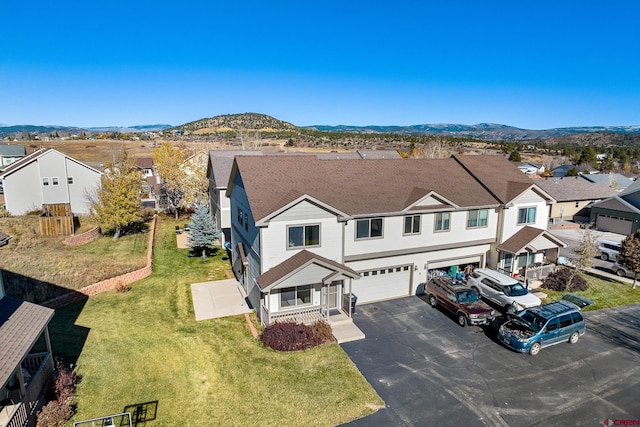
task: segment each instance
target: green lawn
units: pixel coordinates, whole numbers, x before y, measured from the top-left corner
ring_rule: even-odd
[[[634,290],[631,284],[623,283],[613,279],[601,278],[603,277],[587,274],[582,274],[589,284],[589,288],[585,291],[571,292],[591,299],[594,303],[593,305],[584,309],[585,311],[616,307],[617,306],[640,303],[640,286]],[[559,300],[565,292],[558,292],[545,289],[541,289],[552,300]]]
[[[111,292],[91,298],[85,303],[58,310],[50,328],[54,353],[77,361],[77,372],[83,376],[76,398],[78,409],[74,421],[120,412],[128,405],[158,400],[158,417],[147,426],[284,425],[335,425],[370,414],[373,406],[384,404],[337,343],[325,345],[304,352],[280,353],[265,348],[253,338],[243,316],[195,322],[191,300],[190,283],[225,278],[224,270],[230,268],[222,252],[203,264],[199,257],[191,257],[188,249],[176,249],[174,228],[177,223],[163,218],[158,224],[153,276],[134,284],[130,292],[123,294]]]

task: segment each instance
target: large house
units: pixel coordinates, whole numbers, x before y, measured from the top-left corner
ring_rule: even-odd
[[[43,402],[43,395],[54,368],[48,326],[54,314],[54,310],[5,295],[0,270],[0,426],[16,426],[35,425],[35,415]]]
[[[597,202],[592,205],[590,211],[590,222],[593,223],[598,230],[612,232],[620,234],[627,235],[634,233],[640,228],[640,181],[635,181],[624,191],[613,196]]]
[[[42,204],[70,204],[72,213],[83,215],[90,213],[91,206],[90,195],[100,188],[102,172],[84,164],[54,149],[40,149],[6,167],[0,174],[4,187],[5,209],[14,215],[23,215],[29,212],[42,210]]]
[[[588,221],[589,217],[588,209],[591,204],[606,198],[615,196],[618,192],[614,189],[604,184],[592,182],[583,178],[583,176],[574,176],[576,177],[553,178],[543,178],[535,181],[536,185],[556,200],[556,203],[549,206],[550,210],[549,217],[553,222],[568,220]]]
[[[489,266],[510,274],[527,274],[527,267],[557,258],[558,248],[566,245],[547,233],[548,205],[555,201],[503,156],[454,156],[448,159],[323,160],[315,156],[236,156],[226,195],[230,197],[232,258],[234,270],[264,325],[283,319],[308,320],[330,317],[332,313],[343,312],[349,315],[351,296],[355,295],[359,303],[411,295],[433,274],[455,274],[468,266]]]

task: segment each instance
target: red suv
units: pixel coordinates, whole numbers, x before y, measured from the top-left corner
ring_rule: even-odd
[[[476,291],[469,287],[465,283],[448,276],[438,276],[429,280],[424,289],[430,305],[434,308],[439,304],[452,313],[456,315],[458,324],[463,327],[468,324],[471,325],[479,325],[488,324],[493,321],[496,315],[495,311],[482,300]]]

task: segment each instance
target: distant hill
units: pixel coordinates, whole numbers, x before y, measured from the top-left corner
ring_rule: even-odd
[[[0,138],[8,136],[18,135],[23,133],[38,134],[50,134],[54,133],[63,134],[72,134],[91,133],[86,129],[77,127],[55,126],[18,125],[13,125],[11,126],[4,126],[0,127]]]
[[[301,129],[292,124],[264,114],[254,113],[243,113],[241,114],[235,114],[221,115],[210,118],[206,118],[174,127],[173,129],[186,131],[200,134],[213,133],[221,133],[227,131],[237,131],[244,130],[249,131],[272,132],[296,132]]]
[[[156,124],[154,125],[139,125],[124,127],[113,126],[111,127],[95,127],[87,128],[89,131],[98,133],[113,132],[127,133],[144,132],[155,132],[164,130],[172,128],[172,125],[162,124]]]
[[[572,127],[542,130],[534,130],[524,129],[498,124],[483,123],[474,125],[448,124],[426,124],[406,126],[335,126],[319,125],[304,127],[307,129],[330,132],[357,133],[383,133],[413,135],[437,135],[461,138],[471,138],[492,141],[507,140],[511,141],[526,140],[537,140],[589,133],[599,133],[640,134],[640,126],[590,127]]]

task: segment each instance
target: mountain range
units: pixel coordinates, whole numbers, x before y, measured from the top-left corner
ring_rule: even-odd
[[[35,134],[69,133],[74,134],[109,133],[113,132],[126,133],[160,131],[169,129],[205,135],[234,131],[285,132],[290,133],[320,132],[364,134],[434,135],[494,141],[515,141],[540,140],[574,135],[599,133],[640,135],[640,126],[612,126],[570,127],[540,130],[524,129],[500,124],[482,123],[473,125],[453,124],[422,124],[407,126],[382,126],[320,125],[300,127],[264,114],[254,113],[220,115],[198,120],[174,127],[164,124],[131,126],[125,127],[96,127],[88,128],[57,126],[9,125],[0,125],[0,137],[15,136],[25,132]]]

